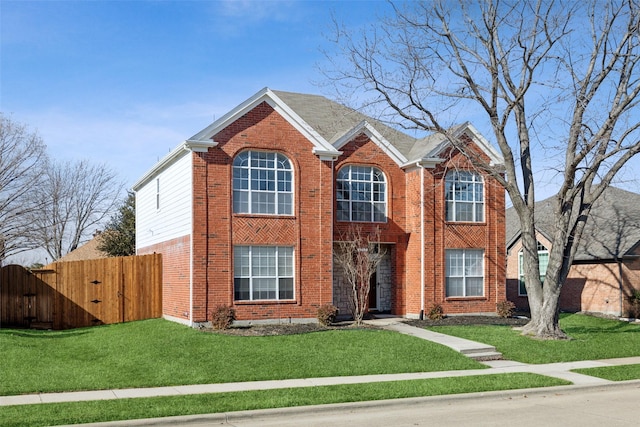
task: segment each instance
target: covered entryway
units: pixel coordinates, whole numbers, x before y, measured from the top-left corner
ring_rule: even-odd
[[[382,245],[385,251],[385,256],[372,277],[370,281],[369,306],[370,311],[382,313],[391,311],[392,303],[392,267],[391,256],[393,245]],[[334,262],[333,266],[334,270],[333,285],[333,303],[339,310],[340,315],[351,315],[350,302],[351,289],[349,284],[344,280],[340,266]]]

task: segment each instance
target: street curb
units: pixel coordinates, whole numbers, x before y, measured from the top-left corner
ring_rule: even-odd
[[[131,426],[135,427],[150,426],[172,426],[208,423],[229,424],[255,418],[262,418],[286,416],[294,417],[300,414],[314,414],[331,413],[338,409],[358,410],[373,407],[398,406],[433,405],[435,406],[480,399],[513,399],[537,397],[544,397],[548,395],[568,394],[578,392],[597,392],[612,388],[625,389],[640,389],[640,380],[630,380],[593,385],[576,385],[495,391],[433,396],[342,403],[242,411],[169,417],[69,425],[60,427],[80,427],[84,426],[103,427],[114,427]]]

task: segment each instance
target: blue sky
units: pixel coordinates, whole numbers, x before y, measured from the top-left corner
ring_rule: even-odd
[[[280,90],[324,94],[318,84],[323,78],[318,69],[324,58],[321,51],[331,30],[332,14],[349,25],[358,26],[373,20],[390,6],[383,1],[142,1],[28,1],[0,0],[0,111],[38,132],[48,146],[51,156],[60,160],[85,158],[105,163],[118,172],[129,187],[160,158],[181,142],[199,131],[265,86]]]
[[[380,16],[391,11],[387,1],[212,1],[158,1],[136,0],[84,1],[0,0],[0,111],[38,131],[48,146],[51,156],[60,160],[88,158],[96,162],[104,162],[118,172],[128,188],[170,150],[199,131],[265,86],[280,90],[331,95],[319,85],[324,79],[318,67],[327,66],[321,49],[331,47],[328,39],[332,32],[332,17],[354,28],[377,22]],[[538,171],[538,198],[548,197],[555,188],[556,171]],[[637,190],[640,159],[635,159],[620,177],[628,183],[624,188]],[[491,132],[476,121],[472,111],[465,111],[470,116],[460,117],[458,121],[471,120],[492,143]],[[538,159],[543,168],[545,161],[543,157]]]

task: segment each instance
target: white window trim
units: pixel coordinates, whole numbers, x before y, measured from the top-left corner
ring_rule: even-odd
[[[523,259],[523,248],[518,253],[518,296],[526,297],[528,296],[524,282]],[[538,253],[538,257],[540,261],[540,255],[544,255],[549,256],[549,250],[543,245],[539,242],[537,242]],[[540,270],[540,278],[543,283],[546,276],[546,266],[544,272]],[[548,265],[548,259],[547,262]]]
[[[235,203],[232,199],[233,214],[265,215],[270,216],[293,216],[295,203],[294,180],[294,173],[292,163],[290,158],[282,153],[273,151],[246,150],[237,154],[232,164],[232,197],[236,191],[240,192],[247,193],[247,211],[236,212],[235,207]],[[251,174],[252,170],[269,170],[274,172],[274,190],[260,190],[251,188],[252,182]],[[260,193],[274,194],[274,212],[253,212],[253,196]],[[253,153],[266,153],[275,155],[273,168],[252,167],[251,164]],[[235,189],[235,179],[233,176],[233,171],[237,168],[248,170],[248,189]],[[290,187],[291,185],[291,191],[278,190],[278,172],[289,172],[291,176]],[[286,194],[290,194],[290,213],[279,213],[279,206],[280,196]],[[235,162],[239,155],[244,154],[246,152],[248,156],[248,167],[235,166]],[[289,162],[289,169],[279,169],[277,155],[283,156]]]
[[[447,222],[482,223],[486,221],[486,201],[485,183],[483,177],[478,173],[470,171],[458,171],[454,170],[447,173],[445,179],[445,218]],[[473,195],[473,200],[456,200],[455,196],[456,192],[456,185],[461,182],[474,186]],[[471,204],[472,206],[473,220],[460,220],[456,219],[457,215],[457,208],[458,204]],[[453,180],[452,176],[458,172],[466,172],[472,175],[473,179],[472,181],[465,181]],[[476,200],[475,185],[480,184],[482,185],[482,201]],[[478,220],[477,215],[478,211],[477,208],[478,204],[482,206],[482,220]],[[452,219],[449,219],[449,214],[448,210],[451,203],[453,207]],[[451,191],[447,191],[449,185],[450,183],[453,187]]]
[[[336,178],[336,185],[338,181],[346,183],[349,187],[349,199],[339,199],[337,188],[336,191],[336,203],[344,202],[349,204],[348,213],[349,219],[336,219],[340,222],[385,223],[388,221],[388,187],[389,189],[387,177],[384,172],[380,169],[374,166],[364,165],[358,165],[353,164],[343,166],[338,172],[338,176],[342,170],[349,167],[349,176],[347,180]],[[351,184],[355,182],[360,183],[367,183],[371,185],[371,200],[354,200],[351,196]],[[369,221],[353,220],[353,202],[362,203],[368,203],[371,208],[371,215]],[[356,180],[352,179],[351,167],[369,168],[371,172],[371,179],[366,181],[362,180]],[[373,200],[374,189],[374,184],[383,185],[384,187],[384,201],[382,202],[377,202]],[[375,210],[376,204],[380,205],[384,203],[384,220],[381,221],[375,220]],[[383,179],[383,181],[373,181],[374,171],[379,172]],[[336,208],[336,216],[338,213],[338,208]]]
[[[485,263],[486,265],[485,257],[485,253],[484,249],[468,248],[470,249],[446,249],[445,254],[445,298],[481,298],[485,296]],[[449,276],[449,259],[448,255],[450,251],[458,251],[462,252],[463,260],[463,271],[466,270],[466,256],[469,251],[481,252],[482,257],[482,276],[467,276],[466,272],[461,276]],[[467,278],[478,278],[482,278],[482,295],[467,295]],[[448,281],[449,278],[462,278],[463,282],[462,291],[463,289],[463,295],[448,295],[449,284]]]
[[[249,271],[249,276],[242,276],[237,275],[235,269],[235,259],[234,262],[234,301],[240,302],[269,301],[293,301],[296,299],[295,284],[295,252],[293,246],[276,246],[254,245],[236,245],[234,248],[234,258],[235,256],[235,249],[240,247],[249,248],[249,263],[248,267]],[[253,276],[252,272],[253,268],[253,248],[265,247],[274,249],[273,255],[275,259],[274,270],[275,268],[275,276]],[[254,279],[273,278],[276,284],[275,293],[276,297],[272,299],[254,298]],[[291,249],[291,276],[286,275],[280,276],[279,273],[279,249]],[[235,279],[249,279],[249,299],[236,299]],[[292,283],[292,298],[280,299],[280,279],[291,279]]]

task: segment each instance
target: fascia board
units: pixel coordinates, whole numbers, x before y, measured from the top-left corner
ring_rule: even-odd
[[[216,134],[243,115],[263,102],[267,103],[286,120],[312,143],[314,147],[313,152],[316,153],[328,154],[336,158],[341,154],[317,132],[289,107],[274,93],[268,88],[264,88],[204,129],[189,139],[198,141],[209,140]]]
[[[133,191],[137,191],[158,174],[179,159],[186,153],[191,152],[192,150],[188,141],[184,141],[170,152],[150,169],[137,181],[132,186]]]
[[[407,159],[385,138],[369,123],[365,120],[363,120],[334,142],[333,146],[337,149],[341,148],[350,141],[354,139],[359,133],[364,133],[390,157],[401,167],[407,163]]]
[[[504,160],[500,153],[494,148],[470,122],[465,122],[451,137],[458,139],[465,134],[475,143],[490,160],[490,165],[496,167],[504,165]],[[423,158],[436,158],[447,148],[451,146],[451,142],[445,138],[445,140],[439,144]]]

